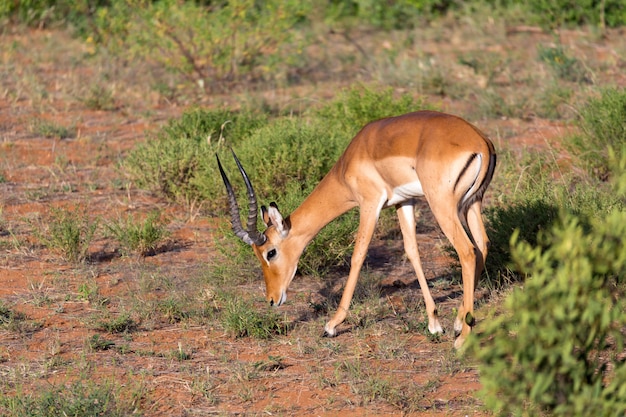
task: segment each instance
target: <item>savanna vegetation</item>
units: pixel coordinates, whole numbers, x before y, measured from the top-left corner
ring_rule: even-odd
[[[0,303],[0,330],[9,343],[0,353],[0,415],[191,415],[195,413],[329,413],[346,411],[396,414],[618,416],[626,411],[626,281],[626,216],[626,78],[622,76],[626,63],[626,7],[619,1],[458,1],[412,0],[384,1],[278,1],[11,0],[0,3],[0,32],[9,42],[2,42],[2,96],[14,110],[1,117],[20,121],[4,132],[0,160],[0,243],[7,286],[19,264],[41,258],[42,269]],[[453,353],[450,333],[438,338],[428,337],[419,289],[398,281],[382,284],[402,266],[400,233],[392,212],[382,212],[375,247],[391,260],[373,254],[364,270],[347,324],[351,334],[334,339],[321,338],[322,324],[337,306],[358,221],[358,212],[350,211],[323,229],[301,258],[298,278],[306,289],[286,311],[266,309],[253,252],[230,233],[226,202],[214,155],[219,154],[228,172],[237,172],[228,152],[235,148],[265,204],[275,200],[286,214],[295,208],[322,178],[357,131],[369,121],[418,109],[433,109],[458,113],[487,131],[498,148],[498,167],[486,200],[485,216],[492,247],[479,288],[478,323],[466,349]],[[19,186],[36,161],[15,162],[20,140],[35,138],[53,143],[54,158],[40,175],[46,186]],[[459,276],[452,251],[444,243],[427,247],[448,253],[431,282],[446,306],[456,306]],[[89,133],[89,118],[108,117],[107,124],[138,113],[151,123],[129,143],[110,134]],[[460,399],[437,400],[444,382],[473,371],[482,388]],[[284,405],[292,381],[318,389],[305,404]],[[84,166],[54,149],[68,143],[97,150]],[[88,306],[64,320],[84,330],[79,345],[56,320],[75,305]],[[40,50],[64,40],[50,56],[20,41],[33,33],[46,33]],[[417,232],[443,242],[423,205]],[[31,358],[24,347],[45,334],[44,357]],[[204,247],[201,257],[180,265],[176,259],[190,247]],[[558,133],[519,142],[530,131],[548,126]],[[30,61],[54,76],[54,88],[36,70],[28,71]],[[204,221],[212,225],[184,238],[183,231]],[[251,360],[239,359],[240,346],[252,347]],[[436,357],[436,371],[415,364]],[[244,189],[239,177],[230,175],[237,190]],[[111,194],[114,202],[102,203],[102,193]],[[176,333],[176,339],[159,336],[160,332]],[[163,400],[181,390],[180,399]],[[55,66],[71,75],[58,77]],[[77,108],[90,112],[72,117]]]

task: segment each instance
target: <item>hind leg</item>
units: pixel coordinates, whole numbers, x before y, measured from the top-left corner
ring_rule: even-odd
[[[475,290],[482,272],[484,268],[489,246],[489,240],[485,230],[481,212],[482,202],[478,201],[469,207],[467,214],[467,224],[476,249],[475,275],[474,286]],[[463,301],[459,308],[458,314],[454,324],[455,334],[460,334],[462,330],[466,314]]]
[[[430,201],[431,209],[437,220],[443,232],[450,241],[458,254],[462,270],[463,297],[459,307],[459,312],[455,324],[455,331],[458,331],[458,336],[455,342],[455,348],[460,348],[469,334],[474,323],[473,312],[475,283],[476,281],[477,261],[480,257],[482,265],[482,257],[478,252],[472,240],[464,229],[460,219],[455,205],[450,205],[448,201],[444,198],[436,198]]]

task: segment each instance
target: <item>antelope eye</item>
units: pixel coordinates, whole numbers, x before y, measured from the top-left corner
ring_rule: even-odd
[[[275,257],[277,253],[276,249],[272,249],[268,251],[266,256],[268,261],[269,261]]]

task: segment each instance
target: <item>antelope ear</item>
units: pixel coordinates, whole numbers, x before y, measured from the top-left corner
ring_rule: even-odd
[[[277,203],[272,202],[267,210],[263,210],[263,216],[264,220],[266,217],[270,220],[265,222],[268,225],[274,225],[283,238],[287,236],[290,228],[288,222],[284,220],[276,204]]]
[[[261,206],[262,220],[265,226],[268,227],[271,225],[271,220],[269,216],[268,210],[266,206]]]

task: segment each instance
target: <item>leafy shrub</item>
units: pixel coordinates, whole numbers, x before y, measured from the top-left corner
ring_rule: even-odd
[[[457,2],[446,0],[388,0],[384,1],[358,0],[329,0],[324,6],[326,20],[331,22],[344,23],[351,20],[377,28],[388,30],[395,29],[412,29],[419,23],[419,16],[431,17],[443,13],[457,5]]]
[[[626,98],[626,89],[607,88],[601,91],[600,97],[588,101],[580,110],[580,117],[578,121],[581,133],[570,137],[569,148],[587,169],[594,175],[601,179],[605,180],[610,177],[609,154],[611,149],[618,152],[626,146]]]
[[[280,199],[285,193],[289,185],[299,184],[299,187],[291,187],[294,192],[299,188],[300,193],[311,191],[316,184],[327,174],[343,151],[348,143],[346,136],[328,129],[326,124],[316,120],[309,121],[298,118],[279,118],[266,126],[256,130],[249,138],[237,147],[237,154],[245,163],[246,170],[253,180],[256,192],[268,199]]]
[[[299,52],[291,29],[307,15],[309,2],[275,0],[260,2],[253,0],[240,0],[224,2],[211,2],[206,6],[198,2],[170,0],[154,2],[140,2],[139,7],[136,0],[119,0],[112,3],[110,7],[99,9],[94,20],[98,35],[97,40],[121,56],[142,59],[179,74],[202,89],[227,91],[233,82],[245,80],[271,79],[280,68],[279,63],[283,65]]]
[[[555,28],[563,26],[578,26],[586,24],[599,25],[605,25],[609,27],[617,27],[626,24],[626,11],[621,0],[529,0],[525,5],[531,13],[534,20],[543,26],[549,28]]]
[[[351,139],[363,126],[372,121],[386,117],[399,115],[413,111],[436,108],[419,99],[414,99],[410,94],[403,94],[398,97],[394,95],[393,89],[372,89],[362,86],[357,86],[342,91],[335,99],[319,109],[314,111],[315,115],[323,120],[330,126],[344,133]]]
[[[626,215],[618,209],[607,215],[593,220],[589,233],[574,216],[567,216],[545,236],[543,245],[534,247],[513,237],[513,256],[522,273],[530,276],[523,288],[516,289],[505,301],[507,313],[484,325],[481,337],[482,347],[473,346],[481,364],[481,374],[486,404],[500,415],[530,415],[548,412],[556,416],[587,415],[609,416],[622,414],[626,403],[626,366],[616,355],[623,350],[623,330],[626,325],[625,303],[626,253],[621,242],[626,232]]]
[[[83,33],[87,28],[89,24],[89,18],[97,8],[104,6],[112,1],[110,0],[23,0],[17,1],[5,0],[0,3],[0,18],[6,17],[18,22],[34,27],[55,26],[72,27]]]
[[[515,231],[521,240],[533,246],[541,244],[540,237],[549,230],[560,217],[569,214],[576,215],[582,227],[589,228],[592,217],[603,216],[615,209],[624,209],[624,200],[610,189],[609,185],[576,173],[563,172],[562,165],[551,151],[524,151],[520,154],[504,147],[498,150],[498,166],[489,193],[496,198],[497,202],[485,208],[486,227],[491,244],[486,265],[486,279],[483,284],[496,288],[500,288],[514,281],[520,281],[525,278],[512,264],[510,239]]]
[[[216,198],[224,193],[223,186],[218,180],[219,176],[213,154],[227,138],[229,144],[235,146],[254,130],[267,123],[267,116],[246,111],[212,110],[193,109],[184,113],[180,119],[172,119],[163,129],[148,137],[147,141],[133,150],[122,163],[122,168],[138,187],[158,192],[171,200],[191,205],[203,201],[210,210],[222,206],[222,201]]]

